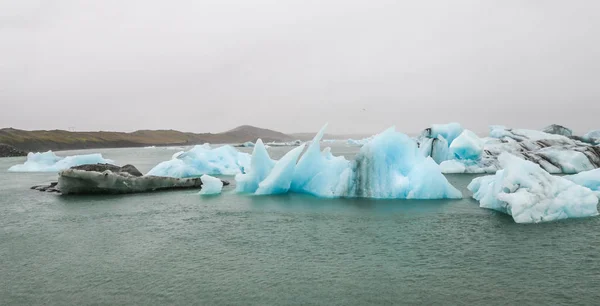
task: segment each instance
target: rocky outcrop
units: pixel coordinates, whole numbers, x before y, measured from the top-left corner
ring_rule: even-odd
[[[27,152],[18,149],[10,145],[0,143],[0,157],[10,157],[27,156]]]
[[[134,165],[126,165],[122,167],[110,164],[87,164],[84,165],[72,167],[59,173],[58,182],[54,182],[47,185],[40,185],[31,187],[31,189],[48,192],[59,192],[64,195],[79,194],[114,194],[137,193],[179,189],[202,189],[202,182],[200,178],[188,178],[182,179],[178,178],[144,175]],[[229,185],[229,182],[223,180],[223,185]]]

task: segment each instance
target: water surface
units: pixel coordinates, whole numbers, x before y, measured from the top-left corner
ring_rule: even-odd
[[[315,304],[340,305],[397,304],[598,304],[600,284],[599,241],[600,217],[534,225],[517,225],[508,216],[478,207],[466,187],[473,175],[449,175],[450,181],[463,192],[465,199],[425,201],[349,199],[318,199],[307,195],[255,196],[236,195],[229,187],[221,196],[200,197],[192,190],[137,195],[65,197],[28,190],[30,186],[55,179],[56,174],[8,173],[5,169],[25,158],[0,158],[0,304],[202,304],[206,305],[233,304]],[[132,163],[144,172],[160,161],[168,159],[176,151],[163,148],[147,149],[136,148],[62,152],[58,155],[99,152],[121,164]],[[352,157],[357,149],[339,146],[332,152]],[[290,148],[270,148],[277,158]]]

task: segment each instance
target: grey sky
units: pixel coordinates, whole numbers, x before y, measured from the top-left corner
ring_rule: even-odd
[[[216,132],[247,124],[289,132],[316,131],[324,122],[329,122],[329,132],[340,133],[376,132],[393,125],[406,132],[418,131],[434,123],[457,121],[476,131],[486,131],[489,124],[502,124],[513,127],[540,128],[550,123],[561,123],[581,133],[600,125],[600,1],[470,0],[440,1],[271,0],[167,1],[145,0],[62,1],[42,0],[0,0],[0,126],[27,129],[48,129],[74,127],[78,130],[98,130],[175,129],[197,132]]]

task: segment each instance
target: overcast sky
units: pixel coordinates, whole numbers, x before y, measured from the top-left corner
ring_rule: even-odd
[[[132,131],[138,129],[174,129],[196,132],[217,132],[248,124],[288,132],[316,131],[324,122],[329,122],[329,133],[372,133],[394,125],[401,131],[416,132],[434,123],[457,121],[476,131],[486,131],[489,124],[502,124],[513,127],[541,128],[550,123],[562,123],[580,133],[600,127],[600,1],[472,0],[407,1],[351,0],[231,0],[197,1],[117,0],[90,1],[72,0],[0,0],[0,126],[27,129],[59,129]]]

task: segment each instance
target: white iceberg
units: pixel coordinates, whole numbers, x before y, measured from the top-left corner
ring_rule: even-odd
[[[301,159],[295,163],[303,148],[297,148],[289,152],[275,165],[268,176],[260,183],[256,194],[266,194],[292,192],[311,194],[320,197],[361,197],[391,199],[424,199],[461,198],[462,194],[448,182],[438,169],[438,165],[430,158],[422,156],[415,141],[391,128],[376,136],[362,147],[354,161],[348,161],[342,156],[334,157],[328,148],[320,152],[320,141],[323,136],[325,128],[323,128],[314,139]],[[242,191],[253,193],[252,189]],[[239,175],[235,180],[245,177]]]
[[[207,143],[203,145],[198,145],[187,151],[175,153],[172,159],[167,161],[161,162],[149,171],[147,175],[174,177],[179,178],[198,177],[205,174],[212,175],[235,175],[240,173],[244,173],[249,166],[251,158],[249,154],[237,151],[234,147],[227,145],[212,149]]]
[[[594,191],[600,192],[600,169],[593,169],[595,170],[586,171],[573,175],[564,176],[563,178],[567,179],[579,185],[584,186]]]
[[[112,160],[103,158],[101,154],[98,153],[94,154],[78,155],[63,157],[56,156],[51,150],[43,153],[34,153],[32,152],[28,153],[26,162],[23,164],[15,165],[9,168],[8,171],[13,172],[57,172],[76,166],[87,164],[92,164],[103,163],[114,164]]]
[[[200,190],[199,194],[202,195],[209,195],[220,194],[222,190],[223,184],[223,182],[219,179],[205,174],[200,177],[202,184],[201,190]]]
[[[516,223],[536,223],[571,218],[594,216],[598,215],[597,207],[598,199],[594,193],[588,188],[580,186],[566,179],[551,175],[536,164],[519,158],[508,153],[502,153],[498,159],[502,168],[493,175],[476,178],[469,184],[468,189],[473,192],[473,198],[480,202],[480,207],[499,211],[511,215]]]
[[[540,165],[545,170],[550,173],[563,173],[568,174],[591,170],[600,167],[600,147],[564,136],[532,130],[518,129],[511,129],[501,126],[490,126],[490,137],[479,138],[474,134],[467,138],[459,137],[450,144],[451,160],[441,162],[440,167],[443,173],[494,173],[501,168],[497,158],[504,151]],[[469,132],[463,132],[463,136]]]

